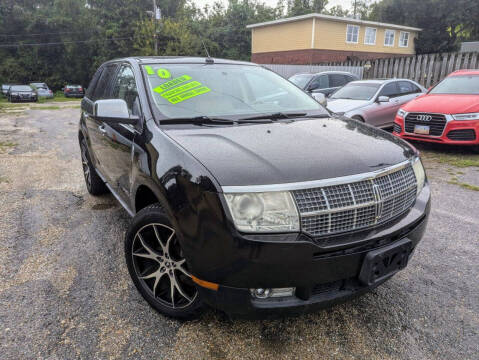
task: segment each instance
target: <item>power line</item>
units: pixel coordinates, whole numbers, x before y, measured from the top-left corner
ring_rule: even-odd
[[[0,34],[0,37],[27,37],[38,36],[47,35],[74,34],[83,34],[86,32],[75,32],[69,31],[71,32],[47,32],[43,33],[23,34]]]
[[[26,43],[4,44],[0,44],[0,47],[13,47],[32,46],[50,46],[67,44],[72,43],[85,43],[99,41],[111,41],[132,39],[132,37],[121,37],[119,38],[95,39],[76,41],[53,42],[47,43]]]

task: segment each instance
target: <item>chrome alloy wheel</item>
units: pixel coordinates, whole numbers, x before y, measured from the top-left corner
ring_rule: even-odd
[[[142,285],[152,294],[155,299],[159,301],[164,305],[174,309],[184,308],[190,305],[198,295],[197,290],[186,267],[186,262],[176,236],[175,230],[163,224],[157,223],[153,223],[144,226],[136,233],[132,243],[132,260],[135,272]]]
[[[87,155],[87,151],[86,147],[82,144],[81,148],[81,152],[82,164],[84,175],[88,188],[91,188],[91,172]]]

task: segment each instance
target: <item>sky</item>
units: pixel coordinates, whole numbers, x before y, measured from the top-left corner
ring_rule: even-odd
[[[344,8],[350,8],[353,1],[354,0],[329,0],[328,3],[327,7],[328,9],[333,6],[340,5]],[[205,5],[208,4],[212,4],[217,1],[220,1],[226,4],[228,0],[192,0],[197,6],[201,8]],[[270,6],[275,6],[277,2],[277,0],[259,0],[262,2]]]

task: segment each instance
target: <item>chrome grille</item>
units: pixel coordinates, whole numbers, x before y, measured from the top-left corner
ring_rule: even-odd
[[[417,113],[409,113],[405,119],[405,132],[410,133],[414,133],[415,125],[424,125],[429,126],[430,131],[428,135],[435,136],[441,136],[446,125],[447,121],[445,115],[439,114]],[[422,120],[420,117],[424,115],[431,116],[431,119],[427,121]]]
[[[300,213],[302,231],[314,237],[362,229],[383,223],[398,216],[410,208],[415,201],[417,184],[412,166],[408,165],[397,170],[381,174],[374,178],[351,183],[293,191],[293,195]]]

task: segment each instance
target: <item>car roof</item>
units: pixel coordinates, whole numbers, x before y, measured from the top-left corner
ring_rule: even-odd
[[[107,63],[114,62],[128,61],[132,62],[136,62],[139,64],[156,64],[154,63],[162,64],[166,63],[173,64],[203,64],[207,63],[212,60],[214,63],[219,64],[246,65],[255,66],[260,66],[254,63],[243,61],[239,61],[217,58],[197,57],[175,56],[143,56],[141,57],[131,57],[114,59],[107,62]]]
[[[448,76],[452,76],[469,75],[479,75],[479,70],[471,69],[461,69],[463,70],[459,70],[455,71],[448,75]]]
[[[339,71],[330,70],[326,71],[323,71],[315,73],[308,73],[304,72],[302,73],[298,73],[291,76],[300,75],[309,75],[313,76],[323,74],[336,74],[351,75],[357,77],[357,75],[353,73],[345,71]]]
[[[401,78],[392,78],[388,79],[379,79],[361,80],[357,80],[349,83],[349,84],[354,83],[361,83],[378,84],[380,85],[388,83],[395,81],[405,81],[414,82],[413,80]]]

